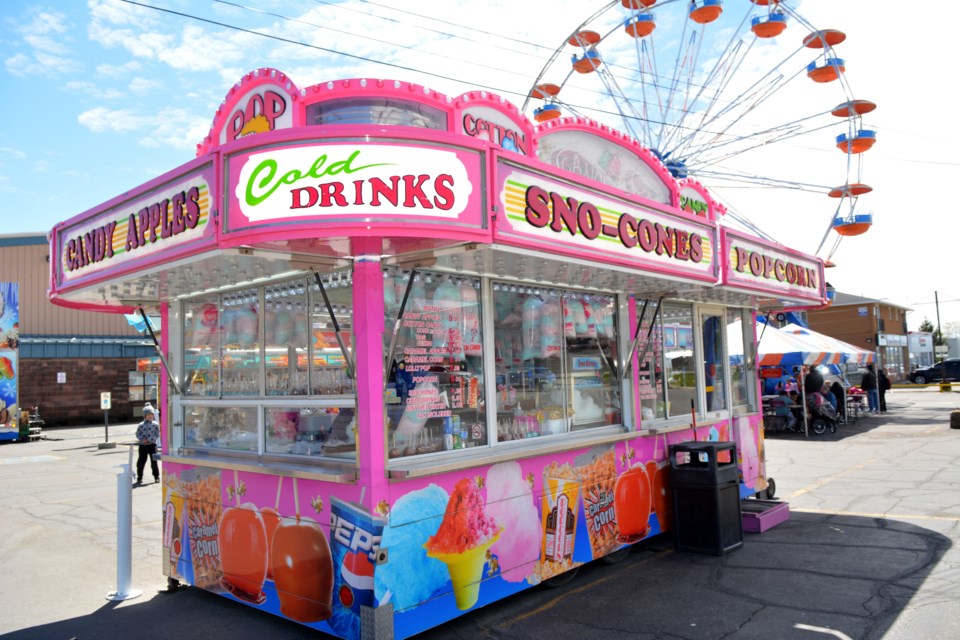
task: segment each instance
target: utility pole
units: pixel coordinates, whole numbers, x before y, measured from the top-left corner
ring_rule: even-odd
[[[943,341],[942,331],[941,329],[939,311],[938,292],[935,290],[935,301],[937,320],[937,335],[940,341]],[[941,376],[941,388],[945,385],[947,380],[946,375],[946,370],[945,357],[941,357],[941,365],[942,369]],[[934,350],[936,356],[937,344],[937,340],[934,340]]]

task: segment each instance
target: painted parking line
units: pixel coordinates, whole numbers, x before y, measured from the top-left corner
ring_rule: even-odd
[[[836,473],[826,477],[812,484],[802,488],[789,495],[788,498],[794,498],[810,492],[822,487],[831,482],[851,472],[861,470],[874,463],[876,459],[871,459],[861,464]]]
[[[794,628],[802,630],[806,630],[828,635],[831,635],[841,640],[852,640],[851,637],[839,631],[832,629],[798,623],[794,625]]]

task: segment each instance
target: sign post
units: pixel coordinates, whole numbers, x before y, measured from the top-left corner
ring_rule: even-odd
[[[109,442],[108,421],[108,413],[111,407],[111,392],[101,392],[100,397],[100,402],[101,408],[104,412],[105,440],[103,443],[98,443],[98,449],[107,449],[116,447],[116,442]]]

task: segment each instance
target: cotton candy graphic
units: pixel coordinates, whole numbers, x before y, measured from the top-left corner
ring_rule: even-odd
[[[433,306],[438,309],[441,330],[434,333],[433,340],[433,346],[447,356],[455,360],[460,360],[464,358],[462,329],[463,331],[462,301],[460,291],[457,286],[447,280],[439,285],[436,289],[433,296]]]
[[[541,357],[540,330],[542,309],[543,303],[537,296],[531,296],[523,303],[522,320],[522,360]]]
[[[545,358],[559,355],[561,351],[562,332],[563,320],[557,296],[550,296],[541,308],[541,326],[540,341],[541,357]]]
[[[408,609],[428,600],[449,583],[449,573],[443,562],[428,557],[424,545],[428,539],[436,534],[442,521],[449,498],[447,492],[433,483],[425,488],[408,493],[396,501],[390,510],[389,524],[383,529],[380,547],[389,549],[389,561],[376,568],[374,579],[375,596],[379,604],[392,602],[396,611]]]
[[[480,329],[480,310],[477,292],[473,285],[470,281],[463,281],[459,287],[460,296],[462,301],[462,308],[463,330],[462,337],[464,354],[468,356],[482,356],[482,347]]]
[[[498,557],[502,578],[510,582],[520,582],[532,573],[540,551],[540,518],[529,482],[524,477],[518,462],[504,462],[491,467],[486,476],[487,502],[487,514],[493,517],[503,529],[503,534],[490,550]]]

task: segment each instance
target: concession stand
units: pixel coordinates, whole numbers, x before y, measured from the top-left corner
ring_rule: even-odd
[[[654,154],[618,132],[585,119],[560,118],[535,126],[508,101],[483,90],[452,98],[416,84],[374,79],[331,81],[301,89],[277,69],[258,69],[232,87],[192,161],[56,226],[51,233],[51,300],[75,308],[161,316],[163,573],[171,578],[344,638],[409,636],[568,572],[674,527],[667,446],[693,440],[735,441],[743,498],[765,489],[754,330],[756,310],[823,304],[825,295],[821,261],[724,226],[724,210],[697,181],[674,178]]]

